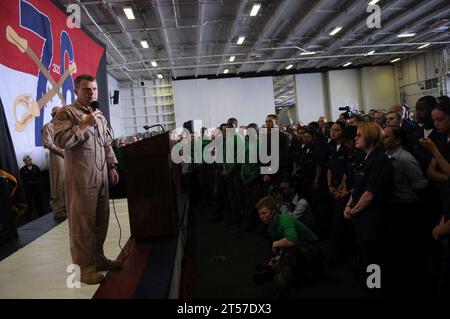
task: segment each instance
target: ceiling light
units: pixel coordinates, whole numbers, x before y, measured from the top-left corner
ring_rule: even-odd
[[[245,36],[240,36],[238,39],[237,44],[240,45],[244,42],[245,38]]]
[[[142,40],[141,43],[142,47],[145,48],[149,48],[148,42],[146,40]]]
[[[234,62],[235,58],[235,56],[231,56],[229,59],[229,62]]]
[[[163,79],[163,75],[161,74],[157,74],[158,79]]]
[[[417,34],[416,33],[404,32],[406,33],[402,33],[398,35],[396,36],[402,38],[405,37],[413,37]]]
[[[400,58],[396,58],[396,59],[389,61],[392,63],[394,63],[400,61]]]
[[[333,36],[335,35],[342,30],[342,27],[335,27],[337,28],[333,29],[334,30],[328,35]]]
[[[345,67],[352,65],[351,64],[353,63],[351,62],[347,62],[347,63],[342,66]]]
[[[372,55],[377,51],[373,50],[369,52],[366,54],[366,56],[371,55]]]
[[[154,67],[157,67],[158,66],[156,61],[151,61],[151,65]]]
[[[129,20],[134,20],[135,18],[132,8],[126,7],[128,8],[125,8],[123,9],[126,16]]]
[[[306,51],[308,52],[303,52],[299,55],[314,55],[318,53],[314,51]]]
[[[373,0],[369,2],[368,5],[374,5],[380,1],[378,0]]]
[[[432,44],[428,43],[426,44],[425,44],[421,46],[420,45],[417,49],[419,50],[427,47],[431,45]]]
[[[250,11],[250,16],[256,16],[259,10],[260,10],[261,4],[259,3],[255,3],[252,8],[251,13]]]
[[[224,69],[223,73],[226,74],[228,74],[229,70],[230,69]]]
[[[292,68],[293,68],[293,64],[289,64],[286,68],[286,70],[288,70]]]

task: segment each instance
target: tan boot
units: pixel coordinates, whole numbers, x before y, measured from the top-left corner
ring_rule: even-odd
[[[116,260],[115,261],[107,259],[106,257],[102,257],[97,263],[96,268],[97,271],[101,271],[118,270],[121,268],[121,262]]]
[[[67,217],[67,216],[66,212],[61,212],[57,213],[54,213],[54,217],[56,221],[64,221]]]
[[[83,269],[82,268],[80,281],[85,283],[88,284],[98,284],[102,282],[104,278],[104,275],[99,272],[96,271],[94,266],[90,266]]]

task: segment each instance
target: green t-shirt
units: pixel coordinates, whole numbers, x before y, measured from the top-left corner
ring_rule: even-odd
[[[258,142],[254,143],[250,143],[250,141],[246,139],[245,142],[245,163],[242,163],[241,168],[241,176],[242,180],[253,179],[258,177],[260,173],[259,163],[250,163],[249,154],[250,150],[257,153],[258,149]]]
[[[285,238],[295,244],[318,241],[318,237],[305,225],[299,221],[293,216],[288,214],[279,214],[275,216],[275,220],[269,227],[269,234],[273,240],[279,240]]]
[[[244,140],[242,136],[240,134],[236,133],[227,137],[224,144],[223,161],[222,168],[223,166],[223,171],[229,172],[230,173],[234,171],[237,167],[239,167],[240,166],[236,165],[237,161],[237,148],[244,144]],[[230,163],[227,163],[226,159],[227,149],[227,148],[231,149],[232,147],[234,151],[234,156]]]

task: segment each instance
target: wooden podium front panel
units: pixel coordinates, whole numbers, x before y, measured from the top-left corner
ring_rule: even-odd
[[[173,175],[173,167],[170,156],[170,142],[168,133],[165,133],[122,147],[124,162],[131,233],[132,237],[138,238],[155,237],[176,234],[176,208]]]

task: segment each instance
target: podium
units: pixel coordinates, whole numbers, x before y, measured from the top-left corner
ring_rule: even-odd
[[[169,131],[161,134],[127,145],[121,148],[122,156],[124,163],[131,233],[131,237],[138,239],[145,239],[176,234],[177,226],[176,187],[177,179],[176,166],[172,161],[170,156],[171,148]]]

